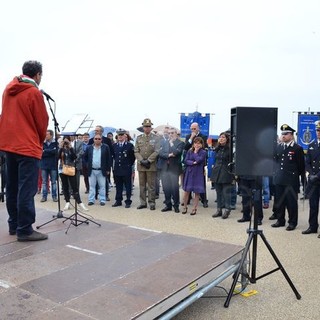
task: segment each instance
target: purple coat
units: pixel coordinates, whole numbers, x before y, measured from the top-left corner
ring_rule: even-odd
[[[198,153],[195,153],[191,150],[188,151],[185,158],[185,166],[186,166],[184,175],[183,186],[183,190],[185,191],[199,193],[205,193],[205,180],[204,169],[206,158],[206,152],[204,149],[200,149]],[[195,160],[198,164],[192,164]]]

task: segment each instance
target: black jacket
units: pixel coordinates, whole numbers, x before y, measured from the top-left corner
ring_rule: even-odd
[[[110,172],[111,166],[111,153],[108,145],[102,143],[101,148],[101,169],[103,176],[107,176],[107,172]],[[93,150],[94,146],[92,145],[88,145],[85,152],[84,157],[87,164],[88,170],[88,176],[90,176],[92,171]]]

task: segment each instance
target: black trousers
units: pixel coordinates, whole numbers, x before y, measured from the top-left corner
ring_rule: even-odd
[[[253,203],[254,214],[258,216],[258,220],[262,221],[263,217],[262,198],[262,186],[260,185],[254,180],[241,179],[241,181],[240,185],[242,198],[243,216],[244,219],[249,220],[251,217],[251,213],[252,205]]]
[[[274,209],[278,220],[281,224],[286,222],[285,215],[285,211],[287,208],[289,218],[288,223],[293,226],[296,227],[298,223],[298,194],[296,190],[290,185],[276,185],[275,188],[276,195],[275,198],[275,205]]]
[[[162,170],[161,173],[161,177],[162,185],[165,196],[165,205],[170,208],[172,207],[172,200],[173,202],[173,206],[175,207],[179,207],[180,202],[179,187],[179,172],[172,172],[164,170]]]
[[[320,190],[320,184],[316,183],[311,184],[310,181],[307,188],[308,192],[307,195],[309,199],[309,226],[313,231],[317,231],[319,226],[318,219],[319,208]]]
[[[116,186],[116,194],[115,199],[117,203],[118,203],[122,202],[123,198],[123,187],[125,187],[126,193],[126,198],[125,202],[126,204],[130,204],[132,203],[131,199],[132,189],[132,182],[131,178],[132,174],[131,173],[128,175],[124,176],[120,176],[114,175],[114,179]]]

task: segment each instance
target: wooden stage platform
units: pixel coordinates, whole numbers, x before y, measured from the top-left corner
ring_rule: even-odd
[[[57,219],[39,230],[49,234],[49,240],[37,242],[16,242],[16,236],[8,236],[7,215],[4,204],[0,206],[0,297],[1,319],[57,319],[61,320],[116,319],[168,319],[186,305],[186,301],[193,297],[204,288],[231,275],[241,259],[242,247],[223,243],[170,234],[100,221],[101,227],[92,223],[71,227],[66,235],[65,231],[70,222],[62,223],[63,219]],[[38,225],[50,219],[53,213],[39,209],[37,213]]]

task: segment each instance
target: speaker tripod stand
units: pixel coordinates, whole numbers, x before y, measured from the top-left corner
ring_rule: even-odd
[[[74,209],[75,209],[74,213],[70,216],[66,218],[62,221],[63,223],[68,220],[70,220],[69,226],[68,227],[65,232],[66,235],[68,231],[71,226],[72,225],[76,226],[76,227],[84,223],[86,224],[90,224],[88,223],[91,222],[99,226],[101,226],[102,225],[98,223],[79,213],[77,207],[77,203],[75,200],[75,204]]]
[[[241,272],[245,269],[246,259],[252,244],[252,254],[251,277],[248,273],[244,274],[242,273],[242,276],[248,279],[252,283],[256,283],[256,281],[273,273],[279,270],[281,271],[297,298],[299,301],[301,298],[301,296],[295,287],[293,283],[270,245],[267,240],[263,233],[263,231],[258,229],[258,215],[254,211],[253,218],[253,228],[248,228],[247,233],[249,234],[242,256],[239,266],[236,272],[235,271],[233,282],[224,305],[227,308],[233,295],[234,290]],[[278,267],[268,272],[257,277],[256,274],[257,250],[257,245],[258,237],[259,235],[271,255],[276,263]],[[255,190],[259,193],[256,195],[261,197],[261,190]],[[252,217],[252,204],[250,204],[251,215]]]

